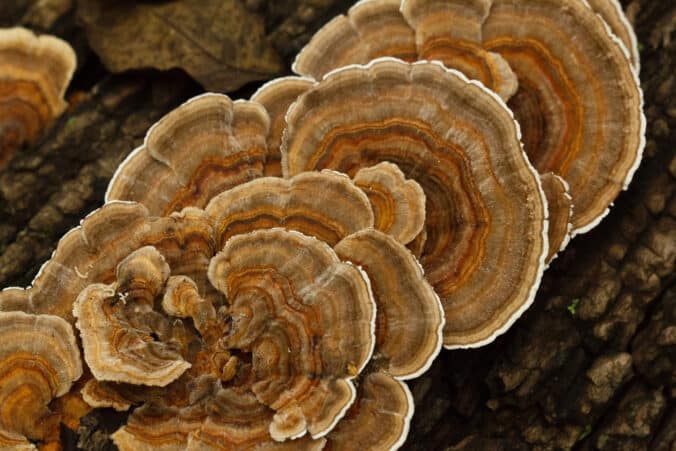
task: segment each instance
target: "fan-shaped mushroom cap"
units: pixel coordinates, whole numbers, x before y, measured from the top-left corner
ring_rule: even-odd
[[[76,66],[76,59],[74,51],[65,41],[49,35],[36,36],[29,30],[22,28],[0,29],[0,167],[10,157],[12,153],[26,143],[33,141],[48,124],[65,109],[66,105],[63,96]]]
[[[335,250],[342,259],[362,266],[373,283],[379,308],[377,332],[378,355],[386,361],[382,364],[392,375],[405,378],[414,376],[424,371],[439,350],[443,316],[437,296],[425,280],[417,261],[409,251],[392,237],[372,229],[373,217],[367,196],[345,175],[326,170],[319,172],[304,172],[289,179],[260,178],[220,194],[210,202],[207,211],[213,219],[218,247],[234,236],[254,230],[280,226],[299,231],[335,246]],[[404,182],[403,174],[391,163],[381,163],[381,170],[392,171],[403,184],[402,189],[421,190],[414,181]],[[406,330],[404,335],[392,332]],[[420,220],[424,223],[424,209]],[[389,188],[396,189],[394,184]]]
[[[21,312],[0,312],[0,444],[16,442],[16,446],[25,446],[25,437],[33,439],[42,439],[49,434],[58,433],[58,416],[51,413],[47,406],[53,398],[64,395],[82,374],[82,368],[79,352],[71,326],[61,318],[49,315],[32,315]]]
[[[257,380],[251,388],[259,400],[276,411],[269,433],[277,441],[303,436],[307,430],[316,439],[331,430],[354,400],[354,387],[350,381],[370,359],[374,345],[375,307],[367,277],[353,265],[341,262],[329,246],[311,237],[282,229],[269,229],[233,237],[226,243],[222,252],[212,259],[209,269],[209,280],[227,297],[235,321],[228,342],[228,347],[251,350]]]
[[[354,175],[359,169],[384,161],[396,163],[408,178],[416,180],[425,191],[427,206],[425,255],[422,260],[427,276],[441,297],[446,314],[445,346],[476,346],[490,341],[509,326],[531,302],[540,279],[547,251],[546,230],[546,205],[537,175],[527,160],[520,145],[518,128],[509,111],[496,95],[458,73],[433,63],[408,64],[394,59],[380,59],[367,66],[351,66],[331,73],[298,100],[287,114],[288,125],[282,146],[282,161],[285,174],[292,175],[305,171],[328,168]]]
[[[416,377],[426,371],[441,349],[442,341],[442,331],[444,323],[443,312],[438,296],[425,279],[422,269],[408,249],[392,237],[374,229],[368,229],[356,233],[345,238],[334,247],[339,257],[359,265],[366,271],[372,284],[374,296],[378,309],[376,332],[376,355],[374,364],[392,376],[404,379]]]
[[[96,408],[112,408],[118,411],[125,411],[129,409],[133,403],[133,400],[127,398],[117,390],[108,382],[101,382],[94,379],[89,379],[81,390],[82,397],[87,404]]]
[[[549,246],[549,251],[546,261],[549,264],[556,256],[560,252],[562,252],[570,241],[572,226],[571,222],[573,211],[573,205],[568,186],[564,179],[552,173],[541,174],[541,179],[543,190],[547,199],[550,214],[548,234]]]
[[[632,26],[623,11],[621,5],[618,0],[586,0],[592,9],[603,18],[603,20],[607,23],[613,34],[619,38],[627,50],[629,57],[637,73],[640,71],[640,58],[637,39]]]
[[[262,176],[266,153],[266,144],[270,123],[268,115],[262,105],[247,101],[232,101],[225,95],[209,93],[191,99],[165,116],[149,130],[143,146],[135,150],[119,167],[110,183],[105,200],[123,200],[140,202],[148,208],[151,214],[158,215],[178,211],[187,206],[204,207],[214,195],[239,184]]]
[[[361,382],[357,400],[354,406],[346,415],[345,419],[327,436],[329,449],[333,451],[370,450],[397,450],[405,442],[414,408],[413,398],[406,384],[395,379],[383,372],[375,372],[365,376]]]
[[[296,175],[292,179],[272,178],[261,178],[226,191],[213,198],[205,210],[213,219],[216,231],[217,245],[221,246],[232,236],[254,230],[275,227],[286,227],[317,238],[331,245],[335,244],[349,234],[374,225],[374,218],[368,198],[347,176],[330,171],[324,171]]]
[[[53,314],[72,321],[73,304],[82,290],[94,283],[110,284],[114,282],[117,265],[134,250],[150,244],[158,249],[170,265],[175,275],[189,275],[205,293],[209,292],[206,271],[209,260],[214,253],[213,234],[210,222],[201,210],[190,209],[162,218],[150,217],[146,208],[140,204],[125,202],[113,202],[105,205],[85,218],[80,225],[67,233],[60,241],[50,260],[43,266],[30,287],[25,290],[14,288],[0,292],[0,309],[5,310],[21,310],[32,313],[44,313]]]
[[[419,184],[412,180],[406,180],[400,169],[394,164],[387,162],[383,162],[371,167],[361,169],[354,175],[354,182],[366,193],[373,209],[376,229],[380,230],[392,236],[403,244],[408,244],[421,234],[424,226],[425,218],[425,195]]]
[[[117,283],[112,285],[92,284],[82,291],[74,305],[73,314],[77,319],[76,326],[80,330],[86,362],[96,379],[102,381],[113,381],[156,386],[165,386],[182,375],[191,365],[183,359],[177,350],[164,343],[153,339],[147,327],[147,322],[160,319],[153,311],[154,299],[161,293],[171,270],[162,256],[155,248],[148,246],[134,251],[117,266]],[[171,327],[166,323],[165,328]]]
[[[634,71],[617,40],[609,34],[603,21],[583,2],[571,2],[567,0],[494,0],[491,11],[482,28],[484,47],[505,57],[519,79],[519,90],[509,103],[522,127],[525,148],[531,160],[541,173],[553,171],[568,182],[575,207],[573,218],[574,234],[587,231],[599,222],[618,193],[628,185],[640,160],[644,141],[645,118],[642,113],[642,94]]]
[[[415,31],[419,59],[438,59],[448,66],[465,72],[468,77],[479,80],[508,101],[522,127],[526,152],[540,173],[554,172],[568,181],[575,205],[573,234],[588,231],[599,222],[618,193],[627,187],[640,160],[644,143],[645,119],[642,114],[642,96],[636,76],[619,41],[585,1],[553,0],[402,0],[401,12]],[[312,75],[310,68],[321,67],[321,74],[348,63],[364,63],[363,59],[357,58],[369,44],[361,40],[342,40],[340,45],[328,46],[329,36],[337,36],[336,26],[326,25],[298,56],[297,73]],[[611,28],[633,47],[632,34],[615,0],[598,0],[591,5],[612,24]],[[518,79],[518,91],[512,96],[517,87],[513,75]]]
[[[350,64],[364,64],[377,57],[391,56],[410,61],[417,59],[414,32],[399,13],[400,0],[367,0],[356,3],[348,12],[347,16],[339,15],[323,27],[314,35],[310,43],[302,49],[295,59],[292,69],[295,73],[311,76],[318,80],[335,68]]]
[[[518,85],[517,77],[502,56],[484,49],[481,42],[481,25],[489,13],[492,0],[416,0],[403,2],[401,10],[404,17],[415,30],[419,60],[438,60],[448,67],[459,70],[471,79],[481,81],[484,85],[498,94],[503,100],[507,100],[516,92]]]
[[[333,69],[350,64],[364,64],[377,57],[390,56],[409,61],[420,60],[440,60],[448,67],[460,70],[470,78],[478,80],[496,92],[504,99],[508,99],[517,90],[517,79],[507,63],[500,55],[484,50],[481,46],[480,20],[488,13],[489,2],[485,0],[441,2],[416,2],[401,13],[399,0],[363,0],[352,7],[347,16],[339,16],[319,30],[297,56],[293,69],[297,74],[314,76],[318,80]],[[418,29],[416,33],[409,23]]]
[[[267,152],[265,163],[264,174],[267,176],[281,176],[281,155],[279,150],[281,142],[283,131],[286,125],[285,116],[289,106],[296,100],[298,96],[309,89],[313,83],[312,79],[300,77],[282,77],[273,80],[265,84],[257,90],[251,98],[251,101],[257,102],[263,105],[269,114],[270,120],[270,130],[267,141]]]

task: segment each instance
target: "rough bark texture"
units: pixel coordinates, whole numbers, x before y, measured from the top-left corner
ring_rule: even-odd
[[[528,450],[532,449],[631,450],[672,450],[676,439],[676,289],[674,273],[676,254],[676,74],[674,34],[676,3],[660,0],[636,0],[624,3],[635,20],[642,49],[642,80],[645,93],[649,135],[645,158],[629,191],[622,194],[603,223],[593,232],[576,238],[548,271],[536,303],[512,329],[493,344],[479,350],[443,352],[430,371],[411,385],[418,405],[406,450]],[[108,76],[85,46],[77,52],[83,62],[74,83],[78,102],[37,145],[20,153],[0,176],[0,286],[27,284],[52,251],[59,237],[87,212],[101,204],[105,187],[117,164],[141,141],[146,129],[163,114],[199,90],[183,73]],[[346,1],[308,0],[269,2],[245,0],[245,7],[263,17],[269,37],[286,63],[321,23],[350,4]],[[64,430],[67,448],[100,449],[113,449],[106,436],[122,421],[119,416],[100,411],[84,419],[78,435]],[[0,25],[21,22],[32,1],[1,2]],[[82,31],[75,26],[71,12],[44,26],[81,43]],[[249,95],[251,86],[240,94]]]

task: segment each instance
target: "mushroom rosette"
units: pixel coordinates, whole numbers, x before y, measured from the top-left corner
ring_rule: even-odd
[[[29,30],[22,28],[0,29],[0,167],[4,166],[18,148],[35,140],[39,135],[66,107],[63,97],[76,65],[76,56],[70,45],[58,38],[46,35],[37,37]]]
[[[16,311],[12,312],[0,312],[0,449],[36,449],[27,439],[53,441],[59,438],[59,415],[51,412],[48,406],[53,397],[61,396],[68,392],[73,382],[82,375],[82,365],[71,325],[61,318],[50,315],[34,315]]]
[[[568,182],[575,207],[572,219],[574,234],[590,230],[601,220],[620,191],[627,188],[640,161],[644,144],[645,119],[642,113],[642,94],[636,74],[638,59],[634,35],[616,0],[594,0],[590,4],[582,0],[381,0],[359,1],[345,16],[339,16],[321,29],[298,55],[293,68],[298,73],[320,79],[332,70],[350,64],[364,64],[377,55],[401,56],[395,49],[386,54],[372,50],[399,46],[403,36],[412,36],[417,48],[415,59],[439,61],[482,83],[508,102],[521,126],[525,150],[534,166],[543,174],[553,172]],[[358,19],[368,13],[384,19],[369,22]],[[623,43],[631,49],[631,56]]]
[[[425,240],[421,261],[427,276],[442,300],[447,318],[443,341],[448,348],[485,345],[507,329],[532,301],[542,273],[547,252],[547,209],[539,178],[525,156],[519,140],[519,129],[510,112],[499,98],[478,83],[469,81],[461,74],[436,63],[410,64],[384,57],[364,66],[350,66],[333,72],[298,98],[287,113],[287,125],[282,142],[282,168],[286,175],[328,168],[360,178],[359,171],[385,161],[396,164],[406,177],[419,183],[426,197]]]
[[[328,171],[304,173],[289,179],[263,177],[225,191],[211,199],[205,210],[190,207],[165,217],[154,217],[142,204],[112,201],[90,215],[62,239],[52,259],[44,266],[29,289],[8,288],[0,294],[2,310],[24,310],[34,313],[55,313],[74,321],[81,336],[84,358],[93,377],[83,386],[83,398],[94,407],[111,407],[123,411],[137,405],[126,424],[112,436],[119,449],[322,449],[329,440],[338,449],[344,433],[359,435],[364,446],[398,447],[405,439],[414,404],[406,386],[401,381],[425,372],[440,349],[443,314],[440,302],[411,252],[393,237],[374,228],[374,214],[367,195],[346,175]],[[371,421],[387,421],[394,428],[371,437],[365,432]],[[405,205],[394,210],[411,215]]]
[[[266,84],[254,97],[265,101],[273,111],[271,116],[256,102],[234,102],[215,94],[196,97],[168,115],[149,131],[144,144],[123,163],[110,184],[106,199],[138,201],[156,207],[155,214],[188,204],[203,207],[212,193],[240,178],[264,174],[268,157],[275,169],[279,157],[285,177],[326,168],[349,174],[362,187],[373,205],[375,228],[393,235],[421,258],[427,277],[443,300],[446,316],[445,343],[448,347],[478,346],[491,341],[508,328],[533,300],[543,269],[547,246],[546,202],[537,175],[522,151],[518,126],[502,100],[479,84],[437,63],[410,64],[386,57],[364,67],[349,67],[318,82],[289,77]],[[321,207],[330,216],[315,220],[313,232],[334,244],[339,240],[332,230],[321,230],[341,218],[357,219],[354,209],[343,209],[340,200]],[[257,200],[271,202],[269,193],[285,189],[282,179],[269,179],[258,186]],[[321,190],[309,191],[291,202],[318,204]],[[230,216],[249,206],[236,199],[223,206]],[[237,234],[255,225],[252,217],[232,226]],[[266,217],[255,217],[255,222],[280,225]],[[286,128],[280,130],[285,105],[291,105],[285,116]],[[419,187],[404,183],[406,178],[416,181]],[[212,155],[231,155],[235,157],[214,159]]]

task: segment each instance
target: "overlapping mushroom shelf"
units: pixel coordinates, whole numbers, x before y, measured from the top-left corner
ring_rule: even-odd
[[[266,105],[209,94],[192,99],[159,121],[116,173],[107,193],[107,204],[67,234],[29,289],[10,288],[0,294],[2,311],[22,310],[33,319],[54,314],[77,327],[89,374],[77,385],[89,405],[133,411],[126,425],[112,436],[120,449],[165,449],[247,447],[320,449],[329,442],[332,449],[395,449],[404,441],[413,409],[410,393],[402,381],[425,372],[441,347],[477,346],[504,331],[532,301],[547,256],[547,206],[538,177],[522,152],[517,125],[503,102],[479,85],[438,64],[410,64],[388,59],[338,72],[320,82],[287,78],[267,84],[254,96]],[[4,422],[1,429],[20,436],[26,432]],[[373,434],[373,424],[389,425]]]
[[[25,309],[32,313],[2,313],[0,319],[16,314],[40,322],[52,317],[70,330],[66,320],[43,313],[51,311],[76,322],[91,378],[84,387],[83,398],[93,406],[126,410],[137,404],[127,424],[112,436],[121,449],[247,448],[320,449],[328,442],[340,450],[355,433],[368,446],[392,447],[404,439],[413,409],[410,393],[401,380],[417,376],[428,367],[440,349],[443,314],[440,302],[411,252],[393,237],[374,228],[374,214],[366,194],[345,175],[327,171],[304,173],[289,179],[261,177],[215,196],[204,210],[191,207],[164,217],[153,216],[139,203],[111,201],[66,235],[30,289],[7,289],[0,299],[4,309]],[[362,429],[375,420],[393,425],[379,436]],[[3,429],[26,435],[27,428],[2,420]],[[48,391],[32,403],[43,407],[55,393]],[[69,384],[81,375],[72,370],[65,382]],[[80,359],[73,340],[70,348]]]
[[[248,449],[397,449],[405,440],[414,409],[406,381],[425,372],[441,349],[483,346],[505,332],[533,301],[546,265],[574,234],[595,224],[630,178],[640,158],[643,128],[640,90],[636,84],[637,54],[626,55],[611,29],[631,46],[634,38],[614,0],[595,0],[590,6],[609,20],[609,27],[581,0],[366,0],[324,27],[296,59],[295,70],[307,76],[281,78],[267,83],[247,101],[209,93],[191,99],[161,119],[117,170],[106,192],[106,204],[65,235],[30,287],[0,291],[0,446],[33,449],[35,443],[58,442],[58,424],[89,408],[106,407],[130,412],[126,423],[111,436],[121,450]]]
[[[0,169],[4,166],[13,154],[24,145],[33,142],[40,134],[66,107],[63,97],[76,65],[75,53],[69,44],[55,37],[46,35],[38,37],[28,30],[23,28],[0,29]]]
[[[640,161],[644,144],[645,119],[642,113],[642,95],[637,78],[638,54],[635,35],[616,0],[488,0],[362,0],[351,8],[347,15],[337,17],[322,28],[296,58],[294,69],[296,73],[320,79],[332,70],[350,64],[364,64],[376,57],[391,56],[408,60],[438,60],[448,67],[461,71],[469,78],[479,81],[506,101],[520,124],[526,151],[531,162],[543,174],[552,172],[567,181],[574,206],[571,235],[591,230],[607,213],[608,209],[620,191],[627,188]],[[554,221],[560,223],[567,219],[553,217],[560,211],[567,216],[571,212],[557,209],[551,212]],[[560,205],[569,201],[560,197],[549,201]],[[557,237],[556,242],[566,242],[565,237]]]
[[[204,207],[215,194],[279,169],[284,177],[325,169],[346,173],[362,186],[374,207],[376,225],[410,247],[425,268],[426,276],[442,300],[446,317],[444,342],[447,347],[479,346],[505,331],[533,300],[547,256],[547,208],[539,178],[523,152],[518,126],[504,102],[481,85],[437,63],[410,64],[386,58],[364,66],[347,67],[315,83],[291,78],[276,80],[263,87],[253,98],[266,99],[266,108],[254,101],[231,101],[225,96],[209,94],[193,99],[158,122],[150,131],[144,143],[121,165],[108,190],[107,199],[136,201],[145,204],[153,214],[164,214],[189,205]],[[332,200],[335,218],[317,221],[317,231],[327,240],[337,241],[323,227],[343,218],[357,219],[354,210]],[[306,192],[305,204],[328,203],[320,192]],[[261,188],[261,199],[280,189],[281,180]],[[251,222],[242,222],[238,230],[248,230]],[[280,117],[284,117],[285,128],[280,131]],[[408,178],[419,186],[401,182]],[[283,95],[287,89],[298,97]]]

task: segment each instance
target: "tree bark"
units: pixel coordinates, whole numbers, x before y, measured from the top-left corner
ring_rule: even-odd
[[[583,450],[670,450],[676,441],[676,286],[673,279],[676,256],[676,98],[675,3],[661,0],[636,0],[623,4],[634,18],[642,51],[642,78],[648,123],[646,151],[643,162],[629,190],[621,195],[602,224],[590,233],[577,237],[546,273],[537,301],[510,331],[485,348],[462,351],[443,351],[429,372],[410,384],[416,400],[416,412],[405,450],[556,450],[573,448]],[[118,164],[142,140],[147,129],[164,114],[200,89],[182,73],[140,73],[109,77],[83,46],[78,52],[84,59],[73,86],[87,94],[53,126],[39,143],[16,156],[0,177],[0,286],[26,285],[55,248],[58,239],[88,212],[102,204],[105,187]],[[264,17],[270,38],[287,63],[312,33],[335,13],[345,11],[351,2],[330,0],[267,2],[246,0],[244,4]],[[78,441],[83,449],[113,449],[106,435],[117,428],[121,417],[102,410],[86,418],[79,433],[64,431],[68,449],[75,449]],[[33,0],[0,6],[0,25],[19,23]],[[83,39],[73,17],[65,16],[49,26],[59,28],[62,36]],[[239,93],[247,96],[254,87],[250,85]]]

